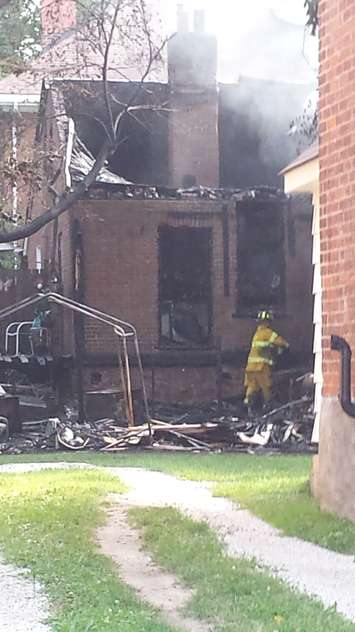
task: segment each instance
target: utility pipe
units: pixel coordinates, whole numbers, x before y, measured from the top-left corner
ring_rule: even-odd
[[[349,417],[355,418],[355,404],[351,400],[351,362],[352,352],[350,346],[344,338],[332,334],[331,339],[331,349],[340,352],[341,356],[341,380],[340,403],[343,410]]]

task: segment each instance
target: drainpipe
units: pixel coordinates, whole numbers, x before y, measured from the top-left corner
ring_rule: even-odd
[[[340,403],[343,410],[349,417],[355,418],[355,404],[351,400],[351,362],[352,352],[350,347],[344,338],[332,334],[331,339],[331,349],[341,353],[341,384]]]

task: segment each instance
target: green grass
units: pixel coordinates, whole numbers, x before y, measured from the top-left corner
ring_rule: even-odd
[[[53,605],[53,615],[51,622],[54,630],[61,632],[172,632],[170,628],[161,623],[156,612],[136,598],[132,590],[120,581],[110,561],[97,552],[93,539],[94,528],[104,519],[100,499],[109,492],[121,492],[123,487],[118,480],[107,475],[101,471],[76,471],[56,471],[17,475],[1,475],[0,498],[2,510],[0,514],[0,547],[7,561],[28,569],[33,577],[41,581]]]
[[[167,455],[146,453],[117,455],[109,455],[90,453],[81,454],[55,453],[14,457],[0,456],[0,463],[15,462],[50,461],[81,461],[104,466],[138,466],[163,471],[187,479],[199,481],[205,480],[214,482],[214,494],[225,496],[243,505],[257,515],[289,535],[296,536],[342,553],[355,554],[355,525],[351,522],[320,511],[318,503],[310,494],[308,480],[311,467],[311,456],[291,455],[259,456],[225,454],[191,455],[171,454]]]
[[[195,594],[188,607],[189,613],[198,617],[208,619],[216,632],[304,632],[344,632],[355,630],[355,626],[338,615],[333,608],[327,610],[319,603],[295,591],[284,583],[271,577],[252,562],[245,560],[237,560],[226,557],[216,537],[206,525],[183,517],[175,509],[135,509],[130,511],[130,516],[133,523],[143,529],[144,543],[159,564],[182,579],[188,586],[195,589]]]
[[[101,500],[107,493],[123,491],[120,482],[103,471],[48,471],[29,474],[1,474],[0,498],[3,509],[0,515],[0,547],[8,561],[29,569],[33,576],[41,580],[53,604],[53,629],[58,632],[166,632],[171,629],[161,623],[156,612],[136,598],[131,590],[120,581],[110,561],[97,552],[93,539],[94,529],[104,520]],[[146,543],[160,564],[176,574],[197,591],[190,607],[191,614],[214,621],[216,632],[300,632],[329,630],[333,632],[355,630],[354,625],[341,619],[332,609],[325,611],[321,605],[295,592],[286,585],[270,577],[253,563],[245,560],[233,560],[225,556],[216,538],[206,525],[192,522],[171,509],[139,510],[133,512],[135,522],[144,528]],[[138,466],[167,472],[187,479],[213,481],[215,492],[236,500],[284,531],[344,552],[355,553],[355,524],[320,512],[316,502],[310,497],[307,483],[311,461],[308,457],[292,456],[257,457],[246,455],[158,455],[148,453],[119,455],[55,453],[14,457],[0,457],[0,463],[44,461],[79,461],[106,466]]]

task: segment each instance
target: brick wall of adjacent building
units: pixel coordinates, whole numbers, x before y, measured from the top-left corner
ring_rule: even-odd
[[[320,215],[321,267],[323,300],[322,309],[323,349],[323,374],[324,384],[321,408],[319,456],[315,462],[313,477],[313,488],[324,509],[334,511],[355,521],[355,421],[342,411],[338,398],[340,386],[340,357],[338,353],[330,350],[330,338],[333,333],[344,337],[355,350],[355,212],[355,137],[354,133],[355,115],[354,105],[355,93],[355,6],[353,0],[320,0]]]
[[[353,132],[355,119],[354,107],[355,91],[355,47],[353,36],[355,29],[355,4],[350,0],[323,0],[320,4],[321,25],[320,30],[321,45],[320,54],[320,206],[321,263],[323,294],[324,396],[337,395],[339,388],[339,356],[330,350],[330,334],[337,334],[347,338],[351,346],[355,349],[355,246],[354,242],[355,226],[354,206],[355,202],[355,137]]]
[[[66,29],[75,27],[76,23],[76,0],[42,0],[41,15],[41,23],[44,39],[56,33],[60,33],[66,30]]]

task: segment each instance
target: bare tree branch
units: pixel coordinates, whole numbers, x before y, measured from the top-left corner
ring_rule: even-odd
[[[125,111],[128,112],[138,95],[144,84],[144,82],[148,76],[151,70],[153,64],[160,56],[163,50],[170,38],[166,38],[158,48],[156,52],[153,56],[150,53],[148,63],[145,71],[143,74],[138,86],[136,90],[132,96],[129,102],[125,107]],[[119,121],[117,119],[115,126],[115,134],[117,134]],[[154,106],[147,107],[142,105],[140,109],[153,109]]]
[[[90,187],[96,180],[109,155],[112,150],[112,145],[107,140],[102,147],[91,170],[87,175],[82,182],[78,184],[72,192],[62,194],[58,203],[43,213],[38,217],[29,223],[7,230],[0,231],[0,243],[6,243],[23,239],[29,237],[39,231],[39,230],[64,213],[88,191]]]
[[[108,87],[108,79],[107,75],[108,69],[109,56],[113,38],[115,28],[117,23],[118,13],[121,5],[120,0],[118,0],[114,13],[112,20],[112,23],[108,40],[104,56],[103,70],[102,72],[104,95],[107,112],[108,113],[110,129],[109,130],[112,143],[115,139],[116,133],[114,120]]]
[[[168,38],[158,45],[154,45],[150,29],[144,0],[135,0],[138,10],[132,14],[133,18],[130,27],[133,31],[135,43],[144,48],[145,53],[143,58],[147,57],[146,65],[141,74],[138,84],[133,90],[128,102],[122,103],[117,99],[121,108],[118,114],[114,114],[112,105],[115,101],[114,95],[110,94],[108,73],[109,67],[110,52],[115,36],[120,9],[125,8],[125,3],[120,0],[115,0],[115,8],[113,13],[97,15],[96,28],[101,32],[107,25],[109,29],[100,40],[96,50],[100,49],[103,41],[105,45],[103,54],[102,77],[106,115],[104,111],[98,118],[94,113],[86,115],[99,123],[104,133],[104,140],[91,169],[80,183],[76,183],[73,190],[57,195],[57,191],[53,189],[60,166],[55,169],[55,175],[52,179],[48,173],[46,186],[58,197],[54,204],[33,220],[26,218],[27,223],[7,229],[0,230],[0,243],[12,242],[29,237],[70,209],[90,188],[96,181],[102,169],[110,158],[122,144],[120,137],[120,127],[124,116],[134,116],[139,110],[166,111],[166,103],[162,106],[136,102],[141,92],[145,94],[144,83],[150,73],[155,62],[159,60]],[[101,5],[102,11],[107,10],[107,4],[102,0]],[[130,32],[123,34],[128,42]],[[134,29],[141,30],[143,34],[134,33]],[[33,210],[33,197],[30,205]],[[121,23],[126,24],[125,18]]]

